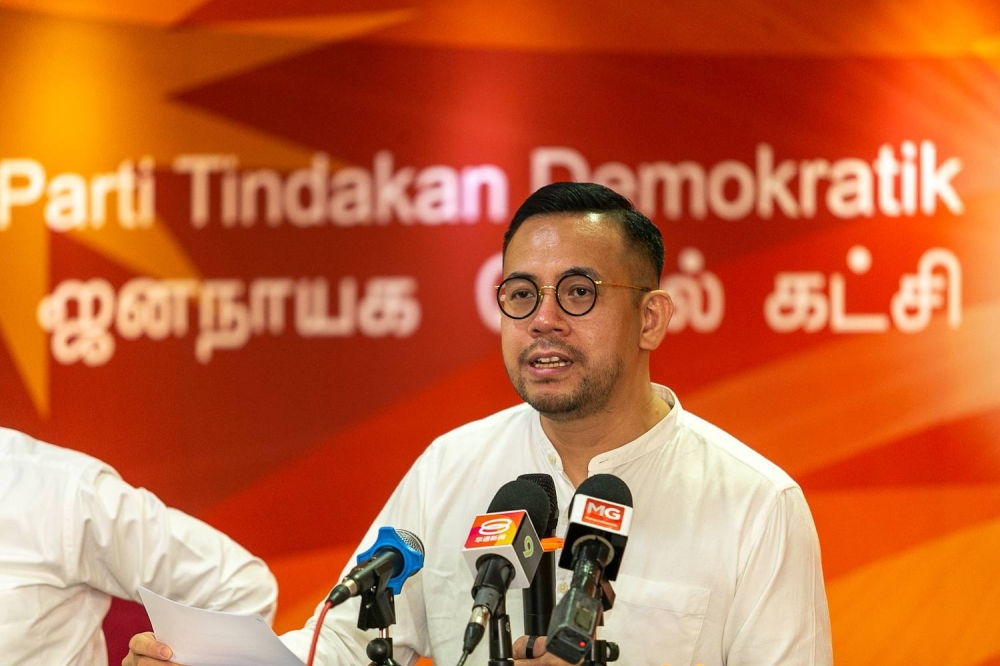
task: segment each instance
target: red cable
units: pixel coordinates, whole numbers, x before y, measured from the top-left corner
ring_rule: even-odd
[[[318,617],[314,631],[307,662],[307,666],[312,666],[319,635],[327,612],[332,606],[331,602],[327,601],[324,605]]]

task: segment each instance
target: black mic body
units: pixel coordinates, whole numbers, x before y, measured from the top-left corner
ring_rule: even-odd
[[[500,603],[501,599],[509,588],[515,576],[515,566],[507,559],[497,555],[489,555],[480,559],[475,580],[473,584],[473,613],[478,612],[483,615],[485,624],[491,614],[495,613]]]
[[[554,609],[547,633],[546,651],[570,663],[577,663],[590,652],[596,630],[602,618],[602,597],[605,581],[614,579],[618,573],[631,524],[632,512],[632,496],[626,484],[613,475],[599,474],[589,478],[580,485],[570,505],[569,514],[570,522],[559,565],[574,571],[570,589]]]
[[[609,546],[600,540],[592,539],[581,544],[574,559],[574,572],[570,588],[556,609],[552,622],[555,627],[548,639],[546,650],[574,664],[588,653],[602,613],[602,602],[599,590],[602,580],[603,567],[599,562],[609,554]]]
[[[522,591],[524,634],[530,636],[546,635],[555,604],[556,565],[555,552],[543,550],[541,560],[529,587]],[[559,510],[556,489],[552,477],[547,473],[522,474],[518,478],[534,483],[544,490],[549,500],[550,511],[546,525],[540,535],[542,539],[555,537],[559,516]]]
[[[534,526],[544,524],[550,511],[548,498],[543,490],[528,480],[515,480],[502,486],[491,503],[486,515],[477,516],[463,552],[470,566],[476,572],[472,589],[473,607],[463,640],[463,653],[470,654],[479,643],[491,618],[502,605],[507,591],[512,587],[525,588],[529,586],[541,558],[541,544]]]

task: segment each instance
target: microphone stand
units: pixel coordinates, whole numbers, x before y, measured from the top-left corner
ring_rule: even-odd
[[[379,636],[371,640],[366,647],[366,654],[372,660],[369,666],[401,666],[393,658],[393,648],[392,639],[389,635],[388,627],[395,623],[394,598],[392,590],[385,588],[389,577],[385,576],[378,579],[375,585],[361,593],[361,605],[359,613],[358,628],[364,631],[376,627],[379,631]]]
[[[582,663],[583,666],[604,666],[609,662],[617,661],[620,655],[619,647],[617,643],[599,639],[595,637],[591,644],[590,651]],[[615,600],[615,594],[608,580],[602,579],[597,589],[597,593],[601,602],[601,609],[597,623],[598,627],[603,626],[603,620],[604,612],[612,608]]]
[[[487,666],[510,666],[514,665],[510,621],[509,617],[506,613],[505,602],[506,595],[502,595],[495,614],[490,617],[489,624],[489,632],[490,658]]]

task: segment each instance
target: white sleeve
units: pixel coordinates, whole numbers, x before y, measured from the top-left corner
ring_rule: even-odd
[[[96,473],[85,475],[78,492],[67,493],[63,528],[66,569],[71,578],[115,596],[138,601],[137,588],[142,585],[169,599],[200,608],[250,614],[259,613],[271,623],[276,609],[277,583],[266,564],[220,531],[178,510],[168,507],[151,492],[128,485],[110,467],[101,467]]]
[[[728,666],[831,666],[833,662],[829,616],[823,580],[818,538],[808,506],[800,489],[794,486],[778,494],[755,540],[744,570],[740,575],[735,596],[725,627]]]

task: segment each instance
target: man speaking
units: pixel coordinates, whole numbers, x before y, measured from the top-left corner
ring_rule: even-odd
[[[441,665],[455,664],[461,653],[473,579],[461,553],[471,517],[485,508],[498,487],[524,473],[551,474],[562,511],[556,534],[565,536],[569,521],[565,512],[578,485],[594,474],[612,474],[626,483],[634,501],[628,548],[614,582],[615,606],[605,615],[600,637],[619,644],[622,664],[832,665],[829,621],[816,531],[801,489],[787,474],[735,438],[687,411],[670,388],[650,381],[650,354],[662,344],[672,312],[670,296],[658,288],[664,261],[663,241],[656,226],[623,197],[605,187],[586,183],[555,183],[533,193],[516,212],[503,239],[503,281],[497,286],[503,357],[510,380],[524,403],[442,435],[428,447],[401,481],[362,542],[362,549],[384,524],[408,530],[425,540],[426,557],[423,570],[409,581],[397,600],[397,623],[393,630],[396,661],[411,665],[423,654]],[[344,603],[326,616],[318,641],[316,663],[328,666],[366,662],[365,647],[371,636],[357,629],[357,603]],[[545,638],[521,639],[513,645],[517,664],[566,664],[544,648]],[[124,666],[162,664],[151,657],[165,647],[147,634],[135,637]],[[281,637],[294,653],[306,658],[316,616],[303,628]],[[573,572],[561,568],[556,575],[557,598],[569,588]],[[513,626],[521,626],[520,602],[506,605]],[[479,649],[467,664],[486,664],[489,656]]]

